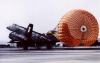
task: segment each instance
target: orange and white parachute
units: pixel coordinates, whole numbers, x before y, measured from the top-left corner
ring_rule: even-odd
[[[99,30],[98,23],[95,17],[90,13],[84,10],[83,10],[77,9],[79,10],[74,10],[70,11],[63,16],[60,21],[57,27],[56,26],[57,30],[57,35],[56,33],[57,38],[67,46],[89,46],[93,44],[94,44],[98,37]]]

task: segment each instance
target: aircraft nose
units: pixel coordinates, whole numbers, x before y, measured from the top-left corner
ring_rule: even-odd
[[[11,30],[11,26],[9,26],[5,27],[9,30]]]
[[[6,27],[8,30],[13,31],[14,29],[14,27],[15,26],[11,25]]]

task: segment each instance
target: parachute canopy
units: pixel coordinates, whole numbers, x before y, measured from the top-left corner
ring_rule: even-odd
[[[94,44],[98,37],[99,28],[98,27],[98,23],[95,17],[90,13],[88,11],[77,9],[78,10],[73,10],[66,13],[61,19],[57,27],[56,26],[57,30],[57,35],[58,39],[62,42],[67,46],[89,46],[93,44]]]

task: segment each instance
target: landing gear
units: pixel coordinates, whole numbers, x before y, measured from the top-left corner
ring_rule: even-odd
[[[47,49],[52,49],[52,45],[50,44],[48,44],[47,47]]]
[[[28,50],[28,43],[26,41],[23,46],[23,50]]]
[[[28,50],[28,46],[23,46],[23,50]]]

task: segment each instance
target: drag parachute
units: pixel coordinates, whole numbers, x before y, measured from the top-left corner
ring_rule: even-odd
[[[98,37],[99,27],[98,28],[98,23],[95,17],[90,13],[84,10],[83,10],[77,9],[79,10],[74,10],[70,11],[63,16],[60,21],[57,27],[56,26],[57,30],[57,34],[56,35],[61,42],[62,42],[67,46],[89,46],[93,44],[94,44]]]

